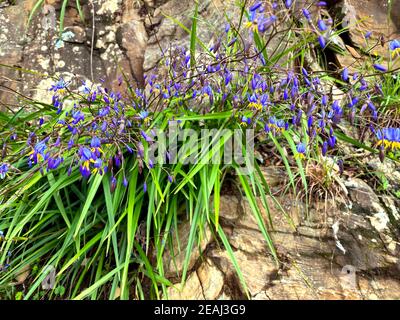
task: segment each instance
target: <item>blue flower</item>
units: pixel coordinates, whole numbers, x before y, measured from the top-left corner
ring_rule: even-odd
[[[231,47],[237,40],[237,37],[235,37],[233,38],[232,39],[228,44],[227,47]]]
[[[259,23],[258,24],[258,31],[261,33],[263,33],[269,29],[277,19],[278,18],[274,15],[272,15],[272,16],[268,18],[264,18],[260,19]],[[260,57],[262,56],[261,54]]]
[[[32,161],[36,164],[39,161],[45,158],[45,152],[47,148],[46,142],[44,141],[40,141],[35,145],[33,149],[28,155],[30,156],[30,160],[34,160]]]
[[[109,114],[110,110],[110,107],[106,107],[104,108],[103,108],[99,111],[99,115],[103,117]]]
[[[365,37],[364,35],[365,39],[369,39],[371,37],[372,33],[373,32],[369,31],[365,34]]]
[[[317,24],[319,29],[322,31],[326,31],[327,29],[327,27],[324,21],[322,20],[318,20]]]
[[[228,33],[230,29],[230,25],[228,22],[225,26],[225,32]]]
[[[63,158],[55,158],[49,157],[48,162],[47,168],[50,169],[54,169],[58,168],[59,165],[63,162]]]
[[[342,72],[342,76],[341,74],[343,81],[347,81],[346,82],[349,80],[349,76],[348,69],[346,68],[344,68]]]
[[[261,7],[262,3],[263,2],[258,1],[260,2],[257,2],[249,8],[250,13],[251,12],[255,11]]]
[[[151,137],[150,137],[143,131],[141,131],[141,134],[143,138],[144,138],[146,142],[151,142],[153,141]]]
[[[336,142],[336,137],[332,135],[330,135],[330,137],[328,139],[328,144],[330,148],[333,148],[335,146]]]
[[[101,142],[99,138],[95,136],[95,138],[94,136],[91,140],[91,147],[94,148],[100,148],[101,146]]]
[[[302,11],[305,18],[309,21],[311,20],[311,15],[309,11],[307,9],[303,8]]]
[[[382,72],[386,72],[387,70],[387,68],[382,65],[378,64],[374,64],[373,67],[377,70]]]
[[[400,128],[396,128],[390,127],[392,128],[385,128],[381,130],[376,130],[376,135],[378,139],[377,146],[381,146],[381,145],[386,149],[392,149],[390,150],[400,149]]]
[[[310,115],[307,120],[307,125],[309,129],[312,127],[313,123],[313,117],[314,116]]]
[[[391,51],[393,51],[397,49],[400,49],[400,40],[394,40],[390,42],[389,47]]]
[[[81,160],[84,161],[90,161],[91,158],[92,160],[92,153],[89,149],[85,147],[81,147],[80,152]]]
[[[328,148],[328,144],[327,141],[324,141],[322,146],[322,150],[321,151],[323,156],[325,156],[327,152]]]
[[[392,55],[400,54],[400,40],[396,40],[398,39],[391,41],[389,45],[389,48],[391,52],[392,50]]]
[[[46,143],[44,141],[40,141],[42,142],[37,143],[34,148],[34,152],[38,154],[44,155],[44,152],[47,148]]]
[[[85,118],[83,113],[79,110],[78,110],[74,112],[73,112],[72,116],[74,120],[73,123],[74,124],[76,124],[80,122],[80,121],[84,121]]]
[[[323,50],[326,46],[326,41],[324,37],[323,36],[319,36],[318,39],[320,45]]]
[[[59,81],[52,85],[51,84],[50,91],[52,91],[62,93],[64,93],[68,85],[69,84],[65,82],[63,78],[62,77]]]
[[[103,162],[100,158],[98,158],[94,161],[93,166],[93,167],[98,169],[102,168]]]
[[[142,110],[139,114],[139,117],[146,125],[150,120],[148,111],[144,110]]]
[[[81,163],[79,170],[80,170],[81,174],[84,178],[88,178],[89,177],[91,173],[90,168],[90,164],[92,163],[94,167],[93,173],[97,173],[99,170],[101,174],[101,169],[102,161],[98,161],[98,158],[95,153],[90,151],[88,148],[84,147],[80,147],[79,152]]]
[[[328,102],[328,96],[327,95],[323,95],[323,96],[321,101],[322,105],[326,106]]]
[[[89,177],[91,173],[90,174],[90,170],[89,167],[83,164],[83,165],[80,166],[79,169],[82,176],[82,177],[87,178]]]
[[[90,94],[91,90],[88,86],[87,86],[85,81],[82,81],[82,86],[81,91],[85,94]]]
[[[9,169],[8,165],[4,163],[0,165],[0,178],[3,179],[4,179]]]
[[[241,120],[240,125],[246,127],[246,126],[251,124],[251,118],[245,117],[247,116],[242,116]]]
[[[295,158],[303,159],[305,158],[306,146],[305,144],[301,142],[302,143],[297,144],[296,148],[297,154],[296,152]]]

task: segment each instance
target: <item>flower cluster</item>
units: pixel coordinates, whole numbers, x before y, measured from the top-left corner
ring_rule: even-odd
[[[391,128],[376,130],[378,112],[373,100],[383,92],[378,84],[367,80],[366,75],[344,68],[341,72],[343,94],[338,98],[331,94],[332,83],[305,65],[297,66],[289,62],[280,62],[267,54],[264,40],[282,35],[276,26],[281,21],[286,21],[287,16],[300,17],[312,32],[322,48],[326,47],[334,24],[324,13],[325,1],[316,2],[315,18],[311,15],[309,6],[296,11],[293,1],[275,2],[269,5],[259,1],[248,7],[246,29],[240,31],[228,24],[222,34],[209,46],[207,54],[194,57],[188,47],[176,46],[164,51],[163,61],[150,73],[145,75],[145,87],[140,89],[129,88],[128,92],[121,92],[85,82],[76,91],[75,79],[68,81],[60,79],[48,89],[53,93],[52,102],[56,116],[52,119],[38,118],[36,129],[27,135],[25,149],[21,152],[26,158],[29,166],[35,166],[43,172],[64,167],[70,172],[76,167],[84,178],[110,172],[112,185],[116,180],[115,175],[122,171],[124,185],[128,185],[125,176],[125,157],[132,154],[140,159],[140,165],[152,169],[155,165],[150,161],[146,161],[145,146],[153,143],[152,121],[162,112],[167,113],[170,120],[193,113],[201,115],[230,111],[229,125],[233,128],[253,128],[263,135],[278,137],[289,132],[296,144],[295,157],[301,159],[311,150],[324,156],[332,152],[338,142],[335,133],[339,123],[345,120],[353,124],[363,122],[363,127],[370,127],[378,139],[377,145],[391,150],[399,149],[399,129]],[[10,166],[4,162],[0,167],[0,178],[4,179],[9,172]],[[400,44],[396,39],[389,45],[392,52],[398,52]],[[375,63],[374,68],[380,71],[387,71],[384,66]],[[172,184],[174,177],[168,174],[168,179]],[[191,65],[195,57],[196,65]],[[72,96],[74,102],[68,104]]]
[[[400,149],[400,128],[384,128],[384,129],[376,131],[376,135],[378,140],[377,143],[377,147],[381,146],[386,150],[392,150]]]
[[[396,40],[392,40],[389,45],[389,48],[392,53],[392,55],[393,57],[399,55],[400,55],[400,40],[394,39]]]

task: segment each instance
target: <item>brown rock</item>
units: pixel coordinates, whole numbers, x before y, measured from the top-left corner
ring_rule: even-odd
[[[201,283],[198,276],[196,272],[192,272],[189,276],[183,286],[179,283],[174,285],[173,287],[169,287],[167,293],[167,298],[170,300],[204,300],[204,295],[202,289]]]
[[[168,298],[172,300],[194,300],[196,299],[215,300],[220,294],[224,284],[224,279],[223,275],[209,258],[201,264],[201,265],[198,269],[190,274],[186,282],[183,286],[179,282],[172,287],[168,288]]]
[[[178,231],[179,243],[174,239],[173,243],[173,247],[172,251],[168,246],[164,255],[164,260],[166,265],[165,274],[168,277],[172,277],[181,276],[184,266],[187,245],[188,243],[191,225],[189,221],[186,221],[179,225]],[[191,270],[199,258],[200,256],[200,252],[203,252],[207,246],[212,240],[212,236],[211,232],[208,227],[205,227],[204,232],[202,232],[199,247],[196,241],[191,253],[188,268],[188,270]]]
[[[253,296],[260,292],[269,282],[271,277],[274,277],[277,271],[276,265],[271,257],[265,254],[256,255],[243,252],[244,251],[237,250],[234,254],[248,289],[251,296]],[[218,249],[211,251],[209,255],[222,271],[227,278],[236,278],[236,284],[229,284],[235,286],[240,283],[238,277],[230,259],[226,251]],[[243,289],[240,289],[244,291],[243,287],[239,286]]]
[[[342,13],[344,27],[349,27],[349,36],[354,45],[362,49],[367,52],[389,58],[388,44],[388,40],[395,39],[400,37],[400,0],[392,0],[390,9],[387,1],[369,0],[342,0],[336,5]],[[367,41],[365,38],[366,32],[372,32],[371,36]],[[384,45],[380,45],[382,37]]]
[[[202,263],[200,267],[196,271],[198,277],[200,281],[204,297],[207,300],[215,300],[220,294],[224,284],[224,276],[221,272],[210,259],[208,259]]]
[[[133,76],[136,81],[138,86],[143,87],[144,83],[144,72],[143,70],[144,54],[147,44],[147,35],[144,26],[143,22],[136,20],[132,20],[129,22],[125,23],[118,28],[117,35],[117,40],[121,47],[125,51],[126,59],[123,63],[122,67],[125,72],[129,70],[131,75]]]

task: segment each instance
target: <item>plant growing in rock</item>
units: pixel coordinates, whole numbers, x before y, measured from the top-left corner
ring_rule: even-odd
[[[30,277],[24,299],[33,298],[48,274],[46,266],[56,268],[55,288],[65,288],[64,297],[77,299],[90,298],[159,298],[166,295],[170,281],[166,278],[163,254],[175,239],[180,219],[190,219],[191,227],[182,270],[179,275],[185,281],[192,252],[204,236],[205,228],[210,228],[229,255],[245,290],[247,286],[219,220],[219,199],[226,175],[235,175],[256,219],[270,253],[278,265],[279,260],[257,200],[260,196],[263,208],[269,211],[267,197],[273,197],[258,164],[249,157],[254,151],[246,136],[249,132],[270,142],[286,169],[292,190],[302,189],[306,197],[313,188],[313,177],[321,175],[311,170],[315,163],[324,166],[330,156],[335,160],[340,156],[337,147],[338,139],[358,144],[339,131],[338,125],[346,121],[358,128],[369,128],[372,138],[366,149],[396,152],[400,146],[399,128],[378,128],[378,111],[371,97],[383,94],[377,82],[366,82],[367,74],[351,73],[346,69],[342,70],[340,83],[345,92],[340,101],[330,94],[333,78],[325,73],[315,72],[303,61],[310,44],[317,50],[329,50],[332,22],[325,18],[323,0],[298,9],[292,1],[268,3],[257,2],[242,8],[238,22],[229,21],[224,29],[209,45],[200,40],[196,32],[198,12],[194,12],[189,46],[166,48],[158,69],[146,75],[144,88],[134,88],[121,76],[120,83],[126,82],[129,89],[125,92],[114,91],[101,85],[59,78],[50,89],[52,96],[52,105],[37,101],[26,101],[38,111],[2,114],[0,119],[2,148],[0,171],[0,209],[2,216],[0,246],[0,286],[8,286],[20,272],[36,264],[41,271]],[[328,192],[331,186],[331,177],[327,169],[321,183]],[[60,295],[60,291],[48,290],[48,298]],[[234,156],[225,161],[233,147]],[[374,66],[380,72],[387,72],[379,65]],[[215,200],[210,204],[211,194]]]

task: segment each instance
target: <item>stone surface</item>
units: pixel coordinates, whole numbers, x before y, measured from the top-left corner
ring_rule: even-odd
[[[194,272],[189,275],[183,286],[179,283],[174,285],[174,287],[168,287],[167,298],[171,300],[199,300],[204,299],[203,291],[202,290],[201,283],[198,277],[196,272]]]
[[[218,298],[224,285],[224,275],[215,265],[210,259],[207,259],[196,271],[191,274],[183,286],[179,283],[175,283],[173,287],[168,288],[168,298],[174,300],[191,300],[198,299],[213,300]]]
[[[187,32],[176,24],[170,17],[174,18],[190,30],[191,26],[191,18],[194,12],[195,4],[195,0],[170,0],[156,9],[150,19],[147,19],[146,26],[148,30],[151,30],[147,48],[145,53],[144,62],[144,71],[152,70],[162,58],[162,53],[160,49],[167,50],[172,45],[176,45],[180,46],[189,44],[189,36]],[[199,2],[199,10],[198,29],[197,37],[207,45],[208,45],[215,35],[214,32],[221,32],[225,23],[224,12],[226,12],[230,18],[234,18],[236,13],[238,12],[234,1],[206,0]]]
[[[179,239],[179,244],[174,237],[174,241],[171,249],[168,245],[165,252],[164,259],[166,267],[165,272],[166,276],[171,277],[175,277],[181,275],[184,267],[187,246],[189,238],[191,225],[188,220],[179,225],[178,233]],[[201,237],[198,247],[197,245],[196,247],[197,241],[196,241],[191,253],[188,268],[188,270],[191,270],[196,262],[200,258],[200,253],[204,251],[212,239],[212,235],[210,229],[206,228],[199,237]]]
[[[27,11],[24,10],[15,6],[9,6],[0,8],[0,64],[7,65],[13,67],[21,67],[23,58],[23,51],[25,38],[24,33],[25,29],[24,22],[27,18]],[[17,103],[16,96],[12,91],[20,91],[22,86],[20,81],[21,79],[21,74],[18,70],[3,66],[0,65],[0,110],[4,110],[7,108],[11,107]]]
[[[273,229],[263,211],[264,221],[267,225],[279,259],[279,266],[274,260],[247,202],[235,196],[221,195],[220,222],[224,229],[248,289],[249,298],[258,300],[273,299],[400,299],[400,286],[399,235],[388,216],[388,209],[397,213],[393,198],[387,197],[382,201],[362,179],[351,178],[343,181],[348,191],[348,199],[342,203],[333,201],[314,203],[310,209],[309,218],[305,219],[304,211],[296,199],[288,195],[276,198],[286,210],[286,215],[275,207],[271,198],[267,197],[270,210]],[[174,297],[210,299],[243,299],[247,297],[246,292],[236,272],[229,255],[222,245],[209,241],[203,258],[198,258],[189,276],[189,285],[183,287],[179,294],[174,293]],[[204,294],[210,287],[210,283],[214,283],[210,295]],[[289,216],[294,223],[288,223]]]
[[[224,285],[224,275],[215,265],[210,259],[207,259],[196,271],[198,277],[200,281],[204,298],[207,300],[212,300],[218,298]]]
[[[84,22],[80,17],[74,1],[69,2],[66,9],[64,24],[64,31],[61,37],[63,41],[59,41],[58,24],[61,6],[60,0],[48,1],[44,7],[38,9],[29,26],[27,24],[29,14],[35,4],[33,0],[19,0],[13,5],[0,8],[0,59],[2,64],[34,71],[29,73],[6,67],[0,67],[0,83],[11,89],[0,88],[0,100],[4,105],[3,109],[16,102],[11,100],[10,90],[17,90],[29,96],[33,95],[36,87],[44,78],[50,76],[61,76],[67,72],[82,80],[88,79],[96,83],[103,77],[107,85],[119,91],[117,78],[121,73],[119,67],[125,72],[128,79],[133,80],[133,86],[143,86],[143,74],[142,67],[147,39],[147,36],[142,17],[138,14],[140,8],[132,7],[132,2],[123,0],[103,0],[94,2],[94,17],[91,2],[81,1],[82,10],[84,17]]]

